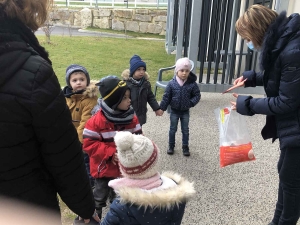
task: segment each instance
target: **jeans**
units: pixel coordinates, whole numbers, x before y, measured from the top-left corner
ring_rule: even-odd
[[[93,192],[94,194],[95,203],[95,207],[98,214],[98,211],[102,211],[102,207],[106,207],[106,202],[108,198],[111,204],[112,202],[116,196],[114,191],[112,188],[108,186],[109,181],[115,179],[113,178],[107,178],[103,177],[105,178],[96,178],[95,181],[95,188]]]
[[[291,148],[289,149],[282,149],[278,163],[279,183],[278,194],[278,198],[274,215],[272,222],[279,225],[296,225],[300,215],[300,149]]]
[[[178,125],[178,120],[180,119],[181,124],[182,140],[182,145],[184,145],[188,146],[189,142],[189,122],[190,114],[189,110],[184,111],[180,111],[172,109],[171,108],[170,117],[170,121],[169,140],[169,145],[175,145],[175,135],[177,131]]]
[[[94,186],[94,178],[91,176],[90,171],[90,166],[89,157],[87,153],[84,153],[84,161],[87,173],[89,178],[90,184],[93,189]]]

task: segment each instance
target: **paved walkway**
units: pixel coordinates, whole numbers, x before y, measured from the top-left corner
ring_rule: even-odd
[[[219,147],[218,126],[213,112],[215,108],[229,105],[230,100],[234,99],[231,94],[208,93],[203,92],[201,101],[196,107],[191,109],[190,132],[190,145],[191,157],[184,157],[181,152],[181,132],[179,126],[176,139],[177,140],[175,154],[172,156],[167,155],[166,152],[168,145],[169,114],[165,113],[162,117],[156,117],[154,113],[149,108],[147,124],[143,126],[144,134],[149,137],[157,144],[161,151],[162,165],[162,170],[172,170],[180,173],[195,183],[197,193],[194,199],[188,203],[182,224],[183,225],[266,225],[271,221],[277,196],[277,186],[278,178],[276,170],[277,162],[279,155],[279,145],[277,140],[273,145],[270,140],[264,141],[260,135],[260,131],[264,124],[265,117],[261,115],[246,118],[252,140],[256,161],[246,162],[232,165],[222,168],[219,165]],[[260,98],[263,95],[252,95]]]

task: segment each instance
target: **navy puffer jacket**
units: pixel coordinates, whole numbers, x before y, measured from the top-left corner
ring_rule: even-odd
[[[197,78],[195,74],[191,72],[190,73],[187,80],[182,87],[179,85],[176,79],[176,74],[173,78],[168,84],[167,86],[161,102],[160,107],[163,111],[167,110],[168,104],[173,109],[180,111],[184,111],[188,110],[192,107],[193,107],[199,102],[201,97],[200,90],[196,82],[195,82]]]
[[[250,96],[239,96],[237,100],[237,110],[240,114],[247,115],[262,114],[266,115],[266,124],[261,133],[264,139],[272,138],[274,142],[276,138],[279,138],[281,149],[295,147],[300,148],[300,18],[299,14],[293,14],[287,18],[285,12],[282,12],[270,26],[265,35],[261,51],[260,61],[261,71],[264,72],[247,71],[242,74],[246,78],[245,87],[264,86],[267,98],[254,98]]]

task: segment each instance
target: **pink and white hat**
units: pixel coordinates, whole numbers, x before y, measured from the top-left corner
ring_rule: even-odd
[[[153,176],[157,173],[159,168],[158,159],[159,150],[155,144],[151,140],[146,137],[142,135],[136,135],[131,133],[127,131],[120,131],[115,135],[114,140],[117,147],[118,156],[119,162],[119,167],[121,172],[124,177],[135,179],[144,179],[149,178]]]
[[[176,75],[178,71],[184,69],[186,69],[190,71],[192,67],[191,63],[189,59],[185,57],[186,58],[181,58],[177,60],[175,65],[175,69]]]

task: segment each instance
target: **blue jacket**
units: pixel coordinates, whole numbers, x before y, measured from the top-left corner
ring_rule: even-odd
[[[197,78],[195,74],[191,72],[190,73],[187,80],[182,87],[179,85],[176,79],[176,74],[173,78],[168,84],[164,93],[163,98],[160,104],[160,108],[165,112],[169,104],[172,109],[173,109],[181,111],[185,111],[193,107],[199,102],[201,97],[200,90],[196,82],[195,82]]]
[[[300,57],[300,18],[299,14],[293,14],[287,18],[283,11],[269,27],[265,35],[261,51],[260,60],[260,67],[263,72],[247,71],[242,74],[246,78],[245,87],[264,86],[267,98],[254,98],[251,96],[239,96],[237,100],[237,111],[241,114],[251,116],[255,114],[262,114],[266,115],[266,123],[261,133],[264,139],[272,138],[274,142],[276,138],[279,138],[281,149],[295,147],[300,148]]]
[[[183,217],[186,203],[195,193],[193,184],[184,179],[180,175],[169,172],[166,172],[161,176],[165,184],[170,180],[174,180],[177,185],[168,188],[164,188],[146,191],[138,188],[122,187],[116,190],[118,198],[114,200],[110,207],[110,209],[101,223],[101,225],[171,225],[180,225]]]

